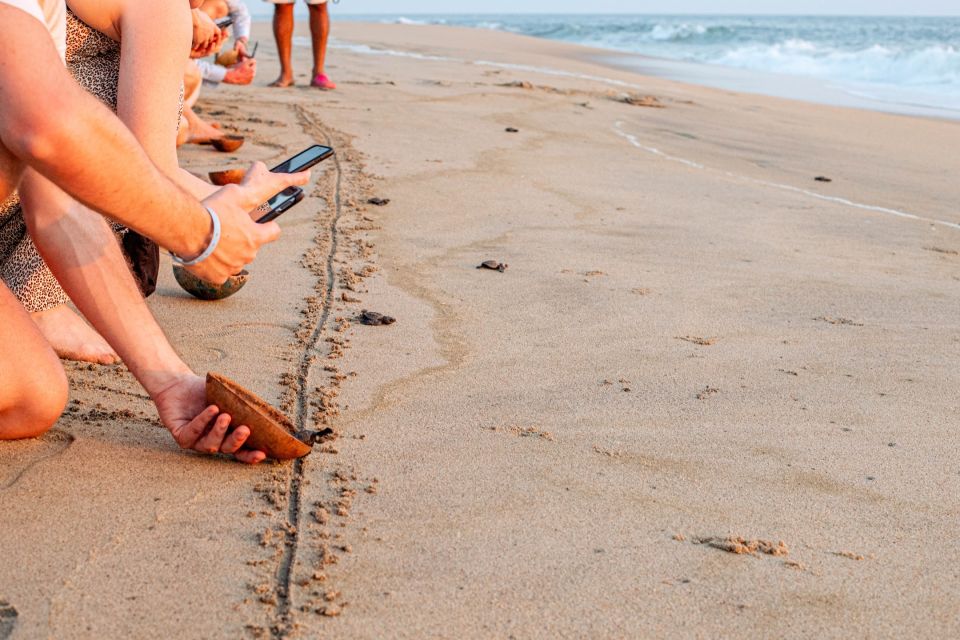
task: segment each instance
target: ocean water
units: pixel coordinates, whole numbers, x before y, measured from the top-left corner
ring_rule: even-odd
[[[453,15],[395,16],[337,16],[342,19],[413,24],[446,24],[498,30],[592,46],[616,52],[641,55],[679,64],[652,64],[642,70],[663,75],[763,93],[781,94],[774,76],[815,80],[821,88],[898,112],[929,107],[932,112],[955,111],[960,118],[960,18],[862,17],[660,16],[621,15]],[[720,70],[710,82],[710,68]]]

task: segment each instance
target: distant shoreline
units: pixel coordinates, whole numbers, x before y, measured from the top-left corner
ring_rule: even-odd
[[[960,110],[898,101],[887,101],[858,93],[829,80],[794,75],[764,72],[704,63],[690,62],[565,42],[583,48],[582,59],[601,65],[612,70],[623,70],[699,86],[733,91],[746,94],[762,95],[824,105],[858,109],[891,114],[956,121],[960,119]],[[381,24],[382,20],[392,16],[342,16],[339,20],[356,24]],[[331,49],[345,48],[350,49],[365,44],[337,39],[335,30]],[[537,37],[537,39],[553,42],[563,41]],[[308,41],[298,40],[299,45],[309,45]],[[480,28],[463,25],[450,25],[465,28]],[[265,22],[260,16],[254,21]],[[429,25],[440,28],[445,25]]]

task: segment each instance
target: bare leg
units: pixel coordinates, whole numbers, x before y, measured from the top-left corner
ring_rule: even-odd
[[[55,354],[23,308],[6,286],[0,283],[0,345],[0,377],[4,382],[0,387],[0,440],[7,440],[36,437],[42,435],[56,422],[66,405],[68,390],[66,376]]]
[[[185,116],[181,115],[178,130],[176,141],[176,145],[178,148],[188,142],[190,136],[189,123]]]
[[[330,18],[326,3],[317,5],[309,5],[311,37],[314,58],[313,77],[325,73],[325,61],[327,45],[330,29]]]
[[[200,95],[202,83],[202,77],[199,69],[193,60],[189,60],[185,68],[184,77],[184,97],[183,116],[187,122],[189,130],[188,142],[197,143],[208,142],[212,139],[223,137],[223,133],[202,119],[192,108],[196,103]]]
[[[59,357],[64,359],[109,365],[119,362],[119,357],[103,338],[78,315],[66,305],[59,305],[50,309],[29,314],[32,320]]]
[[[330,27],[330,18],[327,3],[316,5],[309,5],[311,34],[314,63],[311,85],[324,90],[331,90],[336,89],[336,85],[325,75],[325,63]]]
[[[273,21],[273,29],[281,65],[281,73],[278,79],[271,84],[272,87],[287,87],[294,84],[294,78],[291,58],[292,54],[292,41],[294,26],[294,3],[287,4],[276,4]]]

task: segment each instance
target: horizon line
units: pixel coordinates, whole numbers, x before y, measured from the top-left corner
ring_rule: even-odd
[[[952,14],[919,13],[913,14],[891,13],[865,13],[861,14],[845,13],[762,13],[694,12],[666,13],[634,12],[556,12],[541,11],[513,12],[475,12],[461,11],[439,12],[360,12],[341,13],[344,16],[400,17],[435,16],[459,15],[464,16],[624,16],[665,17],[709,16],[724,17],[808,17],[812,18],[823,17],[835,18],[840,17],[860,18],[867,17],[916,18],[960,18],[960,12]]]

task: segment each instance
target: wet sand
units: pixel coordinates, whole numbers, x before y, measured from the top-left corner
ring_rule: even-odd
[[[122,369],[70,366],[73,404],[45,440],[0,446],[0,539],[9,557],[0,567],[0,639],[14,620],[12,637],[392,637],[947,637],[960,633],[958,402],[960,339],[960,225],[956,123],[848,110],[688,86],[597,66],[590,50],[499,33],[436,27],[337,24],[330,71],[340,91],[270,90],[277,63],[267,26],[257,25],[261,68],[256,88],[207,91],[205,113],[251,139],[232,157],[193,147],[181,156],[198,173],[254,159],[277,162],[314,140],[338,147],[338,162],[318,172],[310,197],[281,220],[286,234],[252,266],[248,287],[227,302],[201,303],[180,292],[167,266],[152,306],[181,352],[198,371],[218,370],[280,405],[299,425],[339,432],[302,463],[249,468],[178,452],[140,390]],[[360,324],[363,309],[397,318],[386,327]],[[342,44],[359,43],[404,55],[377,55]],[[488,259],[510,265],[504,272],[475,268]],[[304,86],[308,49],[295,49]]]

